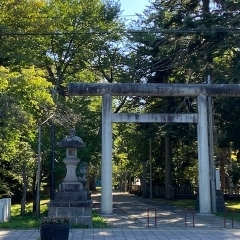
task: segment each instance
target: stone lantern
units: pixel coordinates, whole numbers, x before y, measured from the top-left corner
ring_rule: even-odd
[[[77,156],[77,148],[84,148],[86,145],[80,137],[75,136],[75,130],[70,130],[69,135],[58,143],[58,146],[66,149],[66,157],[62,160],[66,165],[67,172],[63,182],[59,184],[59,190],[55,194],[55,199],[50,201],[48,204],[48,217],[64,216],[68,216],[70,218],[71,224],[77,224],[86,225],[92,228],[92,206],[93,202],[87,188],[83,187],[83,182],[79,181],[76,172],[77,164],[81,161]]]
[[[66,165],[67,172],[62,184],[65,185],[67,185],[63,183],[71,183],[73,184],[79,182],[76,173],[76,167],[80,160],[81,159],[77,158],[77,148],[84,148],[86,145],[79,136],[75,136],[75,130],[73,130],[73,129],[69,131],[69,135],[58,143],[58,146],[62,148],[66,148],[66,156],[63,160],[63,161]]]

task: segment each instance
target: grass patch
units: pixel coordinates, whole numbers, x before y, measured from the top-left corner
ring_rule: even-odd
[[[38,220],[36,217],[35,213],[32,212],[33,206],[33,202],[26,204],[26,214],[23,216],[21,216],[21,208],[20,204],[16,204],[11,206],[11,217],[10,221],[0,223],[0,229],[24,229],[39,228],[40,222],[42,217],[47,215],[47,202],[50,200],[42,200],[40,203],[40,207],[41,211],[40,216],[41,216]]]
[[[226,219],[232,220],[232,217],[234,221],[240,222],[240,211],[238,210],[239,211],[234,211],[233,215],[232,216],[232,211],[227,211],[226,214],[226,216],[224,212],[219,212],[215,214],[218,216],[224,218],[226,217]]]
[[[180,207],[188,209],[193,209],[195,208],[195,204],[196,200],[192,199],[179,199],[169,200],[161,198],[157,198],[155,199],[154,197],[154,200],[161,203],[165,203],[170,204],[174,206]]]
[[[93,227],[96,228],[107,228],[108,226],[108,225],[105,220],[94,211],[92,213],[92,217]]]
[[[7,222],[4,222],[0,223],[0,229],[34,229],[39,228],[41,220],[41,218],[48,215],[48,211],[47,202],[49,202],[49,200],[41,200],[40,205],[40,218],[36,219],[36,214],[32,212],[33,207],[33,203],[32,202],[27,204],[26,207],[26,212],[25,216],[21,216],[21,208],[20,204],[16,204],[11,206],[11,220]],[[92,217],[93,227],[98,228],[108,227],[106,221],[93,210],[92,213]],[[87,226],[77,225],[73,225],[72,228],[84,228]]]
[[[222,213],[220,212],[215,215],[222,217],[226,217],[228,219],[232,219],[232,216],[235,221],[240,222],[240,199],[239,201],[233,200],[234,201],[230,200],[232,201],[227,200],[229,201],[225,201],[225,203],[227,210],[225,214],[224,212]]]

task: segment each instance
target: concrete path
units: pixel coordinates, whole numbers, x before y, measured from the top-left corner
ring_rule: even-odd
[[[137,196],[119,193],[114,193],[113,202],[114,202],[113,215],[104,217],[110,226],[109,228],[99,229],[94,228],[90,229],[75,229],[70,231],[69,240],[154,240],[159,239],[163,240],[170,239],[192,240],[201,239],[216,239],[221,240],[240,239],[240,224],[236,222],[227,221],[225,228],[223,219],[210,214],[211,215],[200,215],[195,213],[195,212],[179,208],[163,203],[158,203],[150,199],[145,199]],[[40,233],[37,228],[32,230],[0,230],[0,240],[40,240]],[[94,206],[95,211],[100,212],[100,194],[93,194]],[[156,222],[155,219],[155,211],[156,213]]]

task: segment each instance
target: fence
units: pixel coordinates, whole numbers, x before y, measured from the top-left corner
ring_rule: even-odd
[[[174,187],[173,188],[173,192],[176,198],[176,196],[196,196],[198,189],[198,187],[191,187],[187,186],[182,187],[180,186],[176,186]],[[165,187],[161,186],[154,186],[153,189],[153,196],[156,197],[164,197],[165,193]],[[132,193],[141,195],[142,193],[142,186],[140,185],[131,185],[131,189],[130,192]],[[150,190],[148,186],[147,192],[149,195]]]
[[[10,220],[11,214],[11,198],[2,198],[4,199],[0,199],[0,222],[4,222],[5,221]]]
[[[196,196],[198,192],[198,187],[186,186],[174,186],[173,189],[174,196],[177,198],[186,197],[190,198],[192,197],[196,197]],[[224,195],[224,198],[227,199],[240,199],[240,187],[221,187],[221,190]],[[163,186],[154,186],[153,189],[153,197],[164,197],[165,193],[165,187]],[[141,185],[131,185],[130,193],[141,195],[143,190]],[[149,194],[150,190],[148,185],[147,192],[149,196]]]

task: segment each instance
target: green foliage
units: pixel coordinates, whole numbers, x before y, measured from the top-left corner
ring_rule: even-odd
[[[56,139],[61,139],[70,128],[79,128],[78,133],[88,145],[83,157],[85,161],[99,164],[100,146],[99,127],[100,113],[94,111],[101,105],[93,99],[84,100],[80,98],[71,99],[66,97],[65,85],[71,81],[101,81],[100,71],[92,68],[93,63],[97,58],[105,43],[105,49],[111,45],[111,41],[119,41],[123,25],[118,19],[119,4],[114,1],[103,2],[98,0],[70,1],[61,1],[57,0],[47,1],[17,1],[11,0],[1,3],[1,8],[4,12],[0,17],[1,32],[4,36],[0,48],[0,64],[10,69],[0,67],[0,84],[2,92],[0,105],[5,117],[1,119],[2,128],[0,140],[1,156],[1,162],[12,161],[17,155],[17,145],[20,140],[28,141],[36,155],[37,124],[48,123],[48,119],[52,119],[56,125]],[[49,149],[51,144],[47,126],[42,127],[42,141],[43,145],[42,150],[42,179],[48,182],[51,153]],[[56,164],[56,181],[60,181],[64,174],[64,165],[61,160],[65,153],[56,156],[59,160]],[[4,175],[3,182],[13,182],[8,179],[14,178],[10,166],[7,170],[10,174]],[[10,114],[9,103],[15,115]],[[108,65],[101,66],[101,70],[110,66]],[[22,183],[18,178],[18,189]],[[108,52],[102,52],[101,57]],[[16,193],[16,185],[13,189]],[[5,134],[9,139],[4,138]]]
[[[234,185],[235,186],[237,186],[238,182],[239,184],[240,178],[240,167],[238,162],[233,162],[232,164],[233,166],[231,167],[233,168],[228,171],[230,176],[231,176],[232,182]]]
[[[206,74],[211,74],[213,83],[238,83],[239,77],[239,47],[238,49],[239,35],[229,29],[238,26],[239,20],[239,14],[232,12],[227,13],[226,10],[230,9],[226,2],[218,2],[218,6],[214,9],[210,8],[209,1],[203,1],[203,5],[196,1],[184,1],[180,2],[172,1],[152,1],[150,6],[144,12],[142,18],[135,22],[132,28],[132,33],[128,35],[130,43],[131,54],[135,59],[135,63],[142,75],[138,78],[144,82],[155,83],[204,83]],[[159,126],[157,131],[162,132],[171,137],[172,141],[172,148],[173,172],[175,184],[197,184],[197,149],[196,126],[190,125],[168,124],[165,126]],[[238,137],[239,133],[239,107],[238,100],[234,98],[221,99],[217,98],[214,102],[214,129],[216,129],[216,146],[238,150],[240,141]],[[195,113],[196,109],[194,106],[196,99],[190,98],[170,98],[159,99],[147,97],[148,98],[133,98],[131,102],[135,108],[140,106],[145,112],[182,113]],[[153,147],[153,163],[155,172],[164,177],[164,142],[157,132],[156,136],[157,148]],[[138,137],[138,145],[141,145],[141,150],[146,148]],[[234,11],[240,7],[235,4]],[[238,172],[234,170],[235,179]],[[140,128],[135,128],[138,132]]]
[[[32,142],[36,139],[37,123],[41,119],[43,115],[48,114],[54,109],[54,106],[51,95],[49,93],[49,89],[51,85],[43,76],[43,71],[41,71],[32,67],[28,68],[22,68],[20,72],[12,71],[8,68],[0,67],[0,80],[2,83],[2,90],[0,94],[0,106],[1,110],[0,121],[0,127],[1,131],[0,138],[0,150],[1,148],[0,158],[2,167],[0,169],[0,178],[9,185],[9,188],[2,188],[2,194],[13,194],[23,183],[24,176],[29,181],[34,177],[35,163],[35,147]]]

